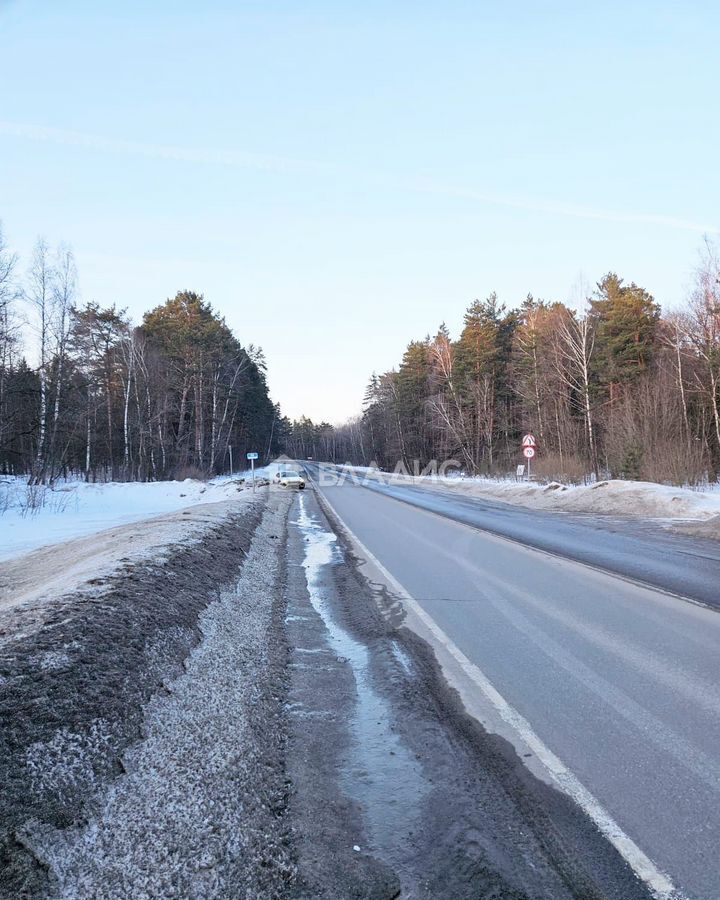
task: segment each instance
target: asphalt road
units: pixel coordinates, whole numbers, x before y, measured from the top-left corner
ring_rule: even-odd
[[[578,521],[426,492],[403,487],[391,489],[408,502],[399,502],[389,488],[370,489],[348,483],[320,489],[340,518],[468,660],[478,667],[491,685],[529,724],[546,747],[567,767],[640,850],[689,898],[720,898],[720,865],[716,848],[720,829],[720,615],[715,611],[572,561],[576,558],[620,572],[717,605],[718,555],[691,551],[708,543],[680,540],[677,544],[649,534],[604,531],[598,522],[584,526]],[[508,535],[509,541],[465,523]],[[537,533],[540,520],[547,531],[540,544]],[[522,546],[526,541],[560,556]],[[581,546],[592,538],[593,554]]]
[[[720,607],[720,543],[707,539],[690,537],[666,531],[659,526],[615,517],[545,512],[476,498],[464,498],[453,492],[418,487],[367,481],[368,488],[498,535],[610,571],[710,605]]]

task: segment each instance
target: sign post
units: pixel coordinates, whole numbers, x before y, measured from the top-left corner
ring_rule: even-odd
[[[232,480],[233,472],[233,455],[232,446],[228,446],[230,457],[230,476]]]
[[[523,453],[524,456],[527,460],[527,479],[530,480],[531,474],[531,459],[535,456],[536,450],[536,442],[533,434],[529,433],[524,436],[522,441]]]
[[[247,452],[247,459],[251,461],[252,477],[253,491],[254,493],[256,488],[255,481],[255,477],[254,468],[255,460],[258,459],[258,452]]]

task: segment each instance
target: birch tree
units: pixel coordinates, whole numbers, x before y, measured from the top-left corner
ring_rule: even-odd
[[[7,445],[10,429],[10,418],[8,411],[7,385],[14,362],[14,354],[18,341],[19,326],[15,319],[15,305],[19,291],[15,276],[18,255],[10,251],[5,241],[2,229],[2,223],[0,223],[0,448]]]
[[[686,334],[700,363],[700,367],[695,377],[696,387],[707,403],[711,416],[714,441],[713,455],[716,465],[720,465],[720,260],[717,247],[707,239],[701,252],[701,259],[695,273],[695,283],[690,297],[689,312],[686,321]]]
[[[598,461],[594,431],[593,410],[591,395],[591,368],[595,346],[595,322],[592,316],[587,313],[575,314],[570,312],[559,321],[558,332],[560,353],[557,363],[557,374],[573,393],[584,418],[586,439],[592,467],[597,475],[598,469]]]
[[[41,480],[46,448],[46,436],[48,421],[48,382],[52,340],[51,333],[51,325],[53,314],[53,296],[56,273],[52,261],[49,247],[44,238],[38,238],[33,249],[32,257],[26,280],[25,297],[32,310],[34,326],[38,342],[39,410],[37,444],[35,463],[36,470],[35,477],[36,482]]]
[[[57,252],[52,289],[52,312],[50,324],[50,330],[53,342],[53,378],[54,382],[49,443],[49,467],[45,465],[44,470],[49,472],[51,482],[56,477],[59,461],[59,429],[63,381],[66,371],[68,341],[70,332],[71,312],[76,297],[77,283],[77,273],[73,253],[68,247],[60,247]]]

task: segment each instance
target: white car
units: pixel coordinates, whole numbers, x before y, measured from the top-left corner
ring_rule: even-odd
[[[305,488],[305,481],[299,473],[294,471],[283,471],[278,474],[277,479],[282,486],[287,487],[296,488],[301,490]]]

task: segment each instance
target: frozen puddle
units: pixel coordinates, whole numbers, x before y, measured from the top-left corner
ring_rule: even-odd
[[[331,649],[351,666],[356,685],[357,701],[351,721],[353,734],[352,755],[340,781],[342,789],[363,808],[369,836],[378,855],[401,866],[407,836],[416,831],[420,804],[428,790],[420,766],[403,745],[391,728],[393,714],[390,704],[373,688],[368,649],[335,621],[328,603],[323,578],[324,568],[342,561],[342,553],[336,542],[336,536],[324,528],[317,519],[308,513],[306,499],[302,494],[299,498],[300,511],[297,523],[304,537],[305,558],[303,563],[311,604],[325,624]]]

